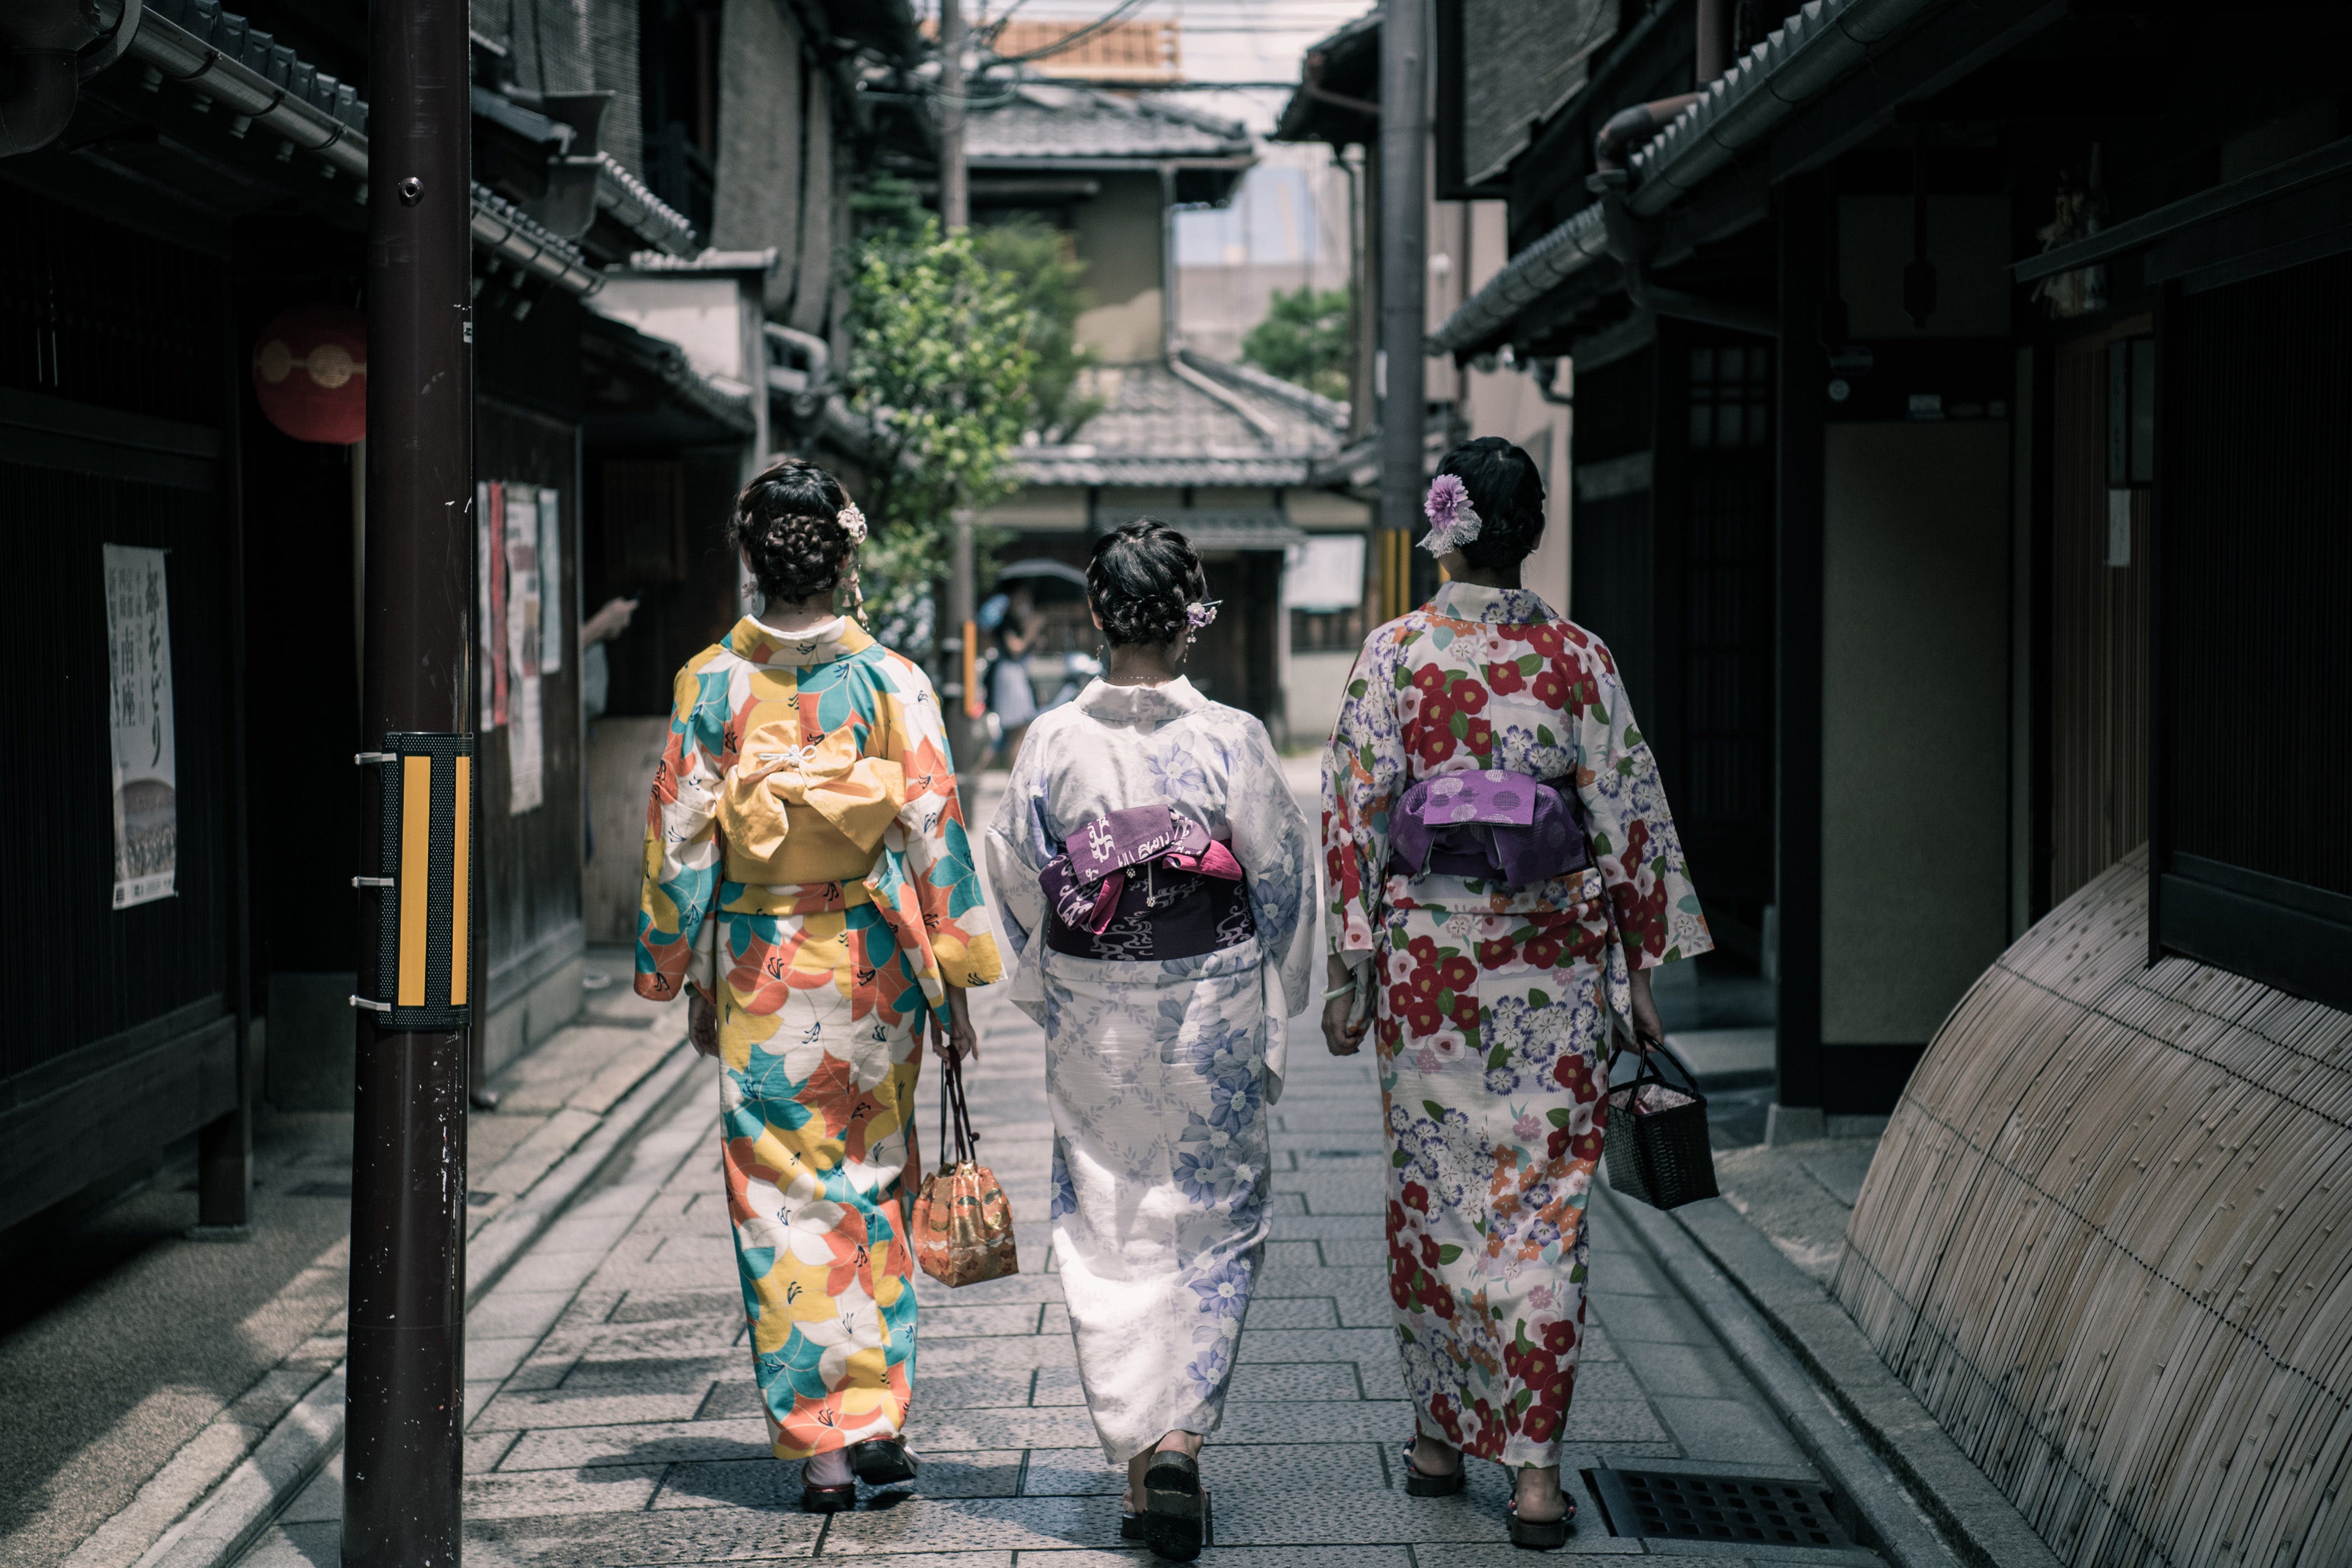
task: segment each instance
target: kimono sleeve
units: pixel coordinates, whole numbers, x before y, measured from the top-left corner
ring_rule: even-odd
[[[1636,725],[1629,700],[1607,649],[1595,640],[1582,654],[1597,694],[1577,716],[1578,789],[1584,807],[1593,856],[1601,873],[1619,942],[1631,969],[1642,969],[1709,951],[1712,942],[1689,873],[1654,754]]]
[[[1370,638],[1351,674],[1323,766],[1323,831],[1328,946],[1331,951],[1352,965],[1369,961],[1383,921],[1382,897],[1389,851],[1388,813],[1403,782],[1406,767],[1396,688],[1397,662],[1392,630],[1385,627]]]
[[[989,913],[982,899],[940,706],[927,677],[911,663],[893,656],[887,668],[893,690],[887,699],[898,706],[885,730],[888,738],[884,754],[901,764],[906,777],[906,799],[898,813],[907,875],[920,910],[941,979],[952,987],[978,987],[994,983],[1003,974]]]
[[[1307,819],[1293,796],[1269,737],[1260,721],[1246,717],[1229,789],[1227,817],[1232,850],[1245,873],[1252,911],[1265,960],[1282,986],[1284,1015],[1297,1016],[1313,998],[1308,988],[1313,959],[1309,912],[1317,891],[1312,844]]]
[[[677,675],[668,732],[651,790],[643,854],[643,875],[634,987],[639,995],[659,1001],[672,1000],[688,983],[716,1002],[716,956],[703,933],[716,904],[723,852],[714,820],[723,781],[724,731],[730,716],[727,675],[723,669],[703,673],[689,665]]]
[[[1000,930],[1017,962],[1027,963],[1030,947],[1041,936],[1046,915],[1039,874],[1056,852],[1048,839],[1042,815],[1048,755],[1055,749],[1056,734],[1043,724],[1032,730],[1016,758],[994,818],[983,834],[989,894]]]

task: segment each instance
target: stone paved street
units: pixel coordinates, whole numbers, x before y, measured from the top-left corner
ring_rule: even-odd
[[[1014,1201],[1024,1274],[952,1292],[921,1277],[917,1412],[909,1431],[924,1469],[914,1487],[867,1493],[858,1512],[821,1520],[797,1511],[797,1472],[770,1458],[754,1396],[719,1174],[714,1069],[701,1066],[613,1171],[522,1259],[471,1318],[468,1348],[468,1562],[597,1564],[886,1556],[905,1568],[1077,1568],[1153,1560],[1117,1541],[1118,1477],[1105,1465],[1085,1411],[1046,1232],[1049,1126],[1043,1083],[1043,1035],[997,993],[976,996],[984,1047],[971,1093],[983,1153]],[[1381,1126],[1370,1060],[1334,1061],[1307,1018],[1293,1022],[1288,1090],[1273,1113],[1277,1219],[1262,1284],[1248,1316],[1225,1421],[1203,1457],[1218,1543],[1202,1561],[1299,1568],[1476,1568],[1521,1562],[1503,1527],[1504,1472],[1477,1463],[1466,1497],[1412,1500],[1402,1492],[1394,1450],[1413,1425],[1399,1383],[1383,1275]],[[1570,1474],[1604,1463],[1810,1478],[1803,1457],[1708,1329],[1604,1206],[1595,1206],[1591,1333],[1568,1433]],[[1726,1558],[1705,1543],[1615,1538],[1580,1480],[1579,1534],[1559,1563],[1659,1552],[1685,1562],[1877,1563],[1869,1552],[1807,1550]],[[340,1472],[331,1468],[247,1556],[255,1568],[335,1562]]]

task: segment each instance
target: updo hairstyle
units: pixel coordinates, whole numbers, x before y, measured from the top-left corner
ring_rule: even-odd
[[[848,498],[842,486],[828,471],[801,457],[780,457],[741,489],[727,530],[728,541],[745,554],[761,590],[770,602],[804,601],[837,589],[854,546],[849,532],[837,519]]]
[[[1518,564],[1537,547],[1545,527],[1545,489],[1534,460],[1518,446],[1493,435],[1464,443],[1445,454],[1437,472],[1458,476],[1482,522],[1477,538],[1459,547],[1470,563],[1491,570],[1507,570]]]
[[[1097,540],[1087,570],[1088,601],[1111,646],[1171,643],[1188,629],[1185,605],[1206,598],[1206,579],[1201,561],[1181,532],[1153,519],[1139,519],[1122,526]]]

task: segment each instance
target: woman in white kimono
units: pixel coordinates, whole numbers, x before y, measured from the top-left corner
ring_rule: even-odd
[[[1053,1115],[1054,1243],[1090,1412],[1108,1458],[1129,1469],[1122,1534],[1180,1562],[1198,1554],[1209,1525],[1196,1460],[1203,1435],[1216,1427],[1269,1221],[1266,1105],[1280,1095],[1285,1019],[1308,1006],[1316,873],[1309,830],[1261,723],[1208,699],[1176,672],[1193,636],[1214,618],[1199,560],[1180,532],[1149,521],[1129,524],[1098,542],[1088,572],[1090,607],[1110,646],[1106,676],[1034,721],[985,842],[991,896],[1020,965],[1013,999],[1045,1026]]]

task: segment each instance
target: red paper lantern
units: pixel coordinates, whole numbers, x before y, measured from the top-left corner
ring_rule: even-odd
[[[299,441],[349,445],[365,435],[366,371],[365,319],[359,312],[338,305],[297,307],[279,315],[258,336],[253,360],[253,382],[262,411],[276,428]]]

